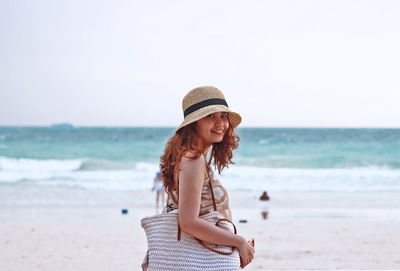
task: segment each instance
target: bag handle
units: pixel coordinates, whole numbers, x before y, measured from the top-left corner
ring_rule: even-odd
[[[204,247],[205,248],[213,252],[223,255],[232,255],[234,251],[235,247],[232,246],[231,249],[232,249],[231,252],[223,252],[210,247],[205,244],[204,241],[201,240],[197,238],[193,238],[198,241],[198,243]],[[238,234],[237,233],[236,227],[233,222],[227,219],[220,219],[216,222],[216,226],[218,226],[219,222],[224,221],[231,223],[234,229],[234,234]]]
[[[212,185],[211,181],[210,172],[211,168],[204,154],[203,152],[203,154],[206,162],[207,174],[209,181],[209,185],[212,198],[213,206],[214,211],[217,211],[216,203]],[[223,255],[232,255],[234,252],[235,247],[230,247],[232,248],[231,252],[223,252],[210,247],[204,243],[204,241],[194,237],[195,240],[201,245],[205,248],[213,252]],[[237,234],[237,230],[236,227],[233,222],[227,219],[223,218],[224,219],[219,219],[215,224],[218,228],[219,223],[223,221],[229,222],[233,226],[234,230],[234,234]],[[181,229],[178,221],[178,233],[177,240],[180,241],[181,237]],[[178,190],[179,192],[179,187]]]

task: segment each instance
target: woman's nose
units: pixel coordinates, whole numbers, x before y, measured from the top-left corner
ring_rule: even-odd
[[[216,117],[218,118],[215,118],[215,123],[214,121],[215,125],[222,125],[223,121],[224,120],[220,117]]]

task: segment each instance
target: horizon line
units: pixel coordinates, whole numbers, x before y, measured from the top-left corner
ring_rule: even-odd
[[[85,128],[164,128],[175,129],[179,126],[155,126],[133,125],[114,125],[116,126],[108,125],[74,125],[70,123],[55,123],[57,124],[41,125],[1,125],[0,123],[0,128],[45,128],[62,129]],[[400,129],[400,127],[392,126],[384,126],[380,127],[374,126],[240,126],[236,129],[246,128],[253,129],[261,128],[268,129]],[[73,127],[62,127],[52,126],[59,124],[68,124]]]

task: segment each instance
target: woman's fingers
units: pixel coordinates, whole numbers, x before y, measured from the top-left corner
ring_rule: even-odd
[[[239,267],[243,268],[249,264],[249,259],[245,258],[242,258],[241,256],[241,266]]]
[[[251,263],[254,258],[254,255],[251,255],[249,258],[245,259],[241,259],[241,268],[245,268],[247,265]]]
[[[250,260],[246,262],[242,265],[241,266],[242,269],[246,267],[251,261],[252,260]]]
[[[254,248],[254,239],[247,241],[243,247],[240,247],[239,251],[241,263],[241,268],[245,268],[249,263],[251,263],[254,258],[255,249]]]
[[[253,239],[248,241],[249,245],[253,247],[255,246],[255,244],[254,237]]]
[[[242,262],[247,263],[245,265],[249,264],[254,258],[254,255],[250,255]]]

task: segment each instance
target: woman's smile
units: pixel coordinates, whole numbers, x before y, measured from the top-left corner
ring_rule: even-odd
[[[219,135],[224,135],[225,131],[221,129],[214,129],[216,130],[211,130],[211,132],[216,134]]]

